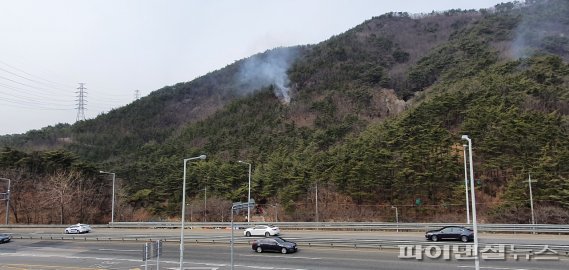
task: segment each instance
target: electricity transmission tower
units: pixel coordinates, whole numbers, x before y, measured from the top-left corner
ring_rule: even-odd
[[[135,90],[135,100],[138,100],[140,97],[140,91],[139,90]]]
[[[85,106],[86,102],[85,98],[87,93],[85,90],[84,83],[79,83],[79,87],[77,89],[80,91],[74,92],[78,94],[77,105],[77,117],[76,121],[85,120]]]

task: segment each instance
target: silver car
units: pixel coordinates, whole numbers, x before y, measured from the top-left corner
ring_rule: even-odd
[[[76,234],[87,233],[91,231],[91,229],[90,225],[77,223],[79,224],[72,225],[66,228],[65,231],[66,234]]]

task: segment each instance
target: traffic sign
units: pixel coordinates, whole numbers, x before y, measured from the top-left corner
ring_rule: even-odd
[[[242,210],[250,208],[254,208],[256,204],[254,199],[252,199],[248,202],[250,203],[238,202],[233,203],[232,207],[233,211],[238,213],[239,212]]]

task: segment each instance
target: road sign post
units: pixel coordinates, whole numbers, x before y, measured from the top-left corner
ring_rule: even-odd
[[[162,252],[162,242],[161,240],[157,240],[157,241],[145,243],[143,249],[143,254],[142,258],[145,263],[145,269],[148,269],[148,260],[155,258],[156,258],[156,269],[159,269],[159,259]]]
[[[231,248],[230,255],[231,253],[230,258],[231,270],[235,269],[234,268],[234,251],[233,253],[234,247],[234,211],[239,211],[245,209],[250,209],[250,208],[255,206],[255,204],[254,200],[252,200],[247,203],[243,203],[239,202],[233,204],[231,208],[231,231],[230,250]]]

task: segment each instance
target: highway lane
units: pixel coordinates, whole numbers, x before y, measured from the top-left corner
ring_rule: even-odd
[[[313,238],[351,241],[355,239],[366,240],[397,240],[415,242],[425,242],[424,232],[396,232],[374,231],[325,231],[321,230],[317,231],[301,230],[283,230],[281,235],[285,238],[296,239],[308,239]],[[569,235],[534,234],[498,234],[482,233],[479,238],[481,245],[488,244],[512,244],[519,245],[523,244],[544,245],[569,245]],[[92,233],[80,235],[77,235],[77,238],[89,237],[90,238],[98,237],[103,238],[115,238],[119,237],[132,238],[136,237],[158,239],[167,239],[175,241],[179,238],[179,229],[125,229],[103,228],[95,228]],[[218,239],[228,241],[230,234],[230,230],[226,229],[189,229],[185,231],[186,238],[191,240],[210,239]],[[63,236],[61,229],[53,228],[15,228],[2,231],[11,233],[15,236],[45,236],[45,238]],[[247,239],[243,237],[243,230],[236,230],[234,233],[238,239]]]
[[[438,269],[442,270],[453,269],[471,269],[474,265],[472,261],[460,261],[451,256],[450,260],[425,258],[421,259],[401,259],[399,249],[380,250],[368,249],[307,247],[301,245],[299,252],[292,254],[264,253],[256,253],[247,245],[235,245],[235,269],[241,270],[260,269],[290,270],[325,269],[335,270],[346,269],[362,270],[366,269]],[[143,243],[137,242],[107,241],[67,241],[53,240],[45,241],[17,239],[10,243],[0,245],[0,269],[139,269],[143,269],[142,252]],[[222,270],[229,269],[230,253],[228,244],[187,244],[185,250],[186,269],[215,269]],[[557,270],[566,269],[569,265],[569,257],[558,256],[557,260],[539,261],[520,258],[515,261],[510,253],[504,260],[495,261],[481,260],[481,269],[498,270],[531,270],[546,269]],[[179,261],[179,244],[166,241],[160,263],[161,269],[177,269]],[[148,264],[153,267],[156,261],[152,260]]]

